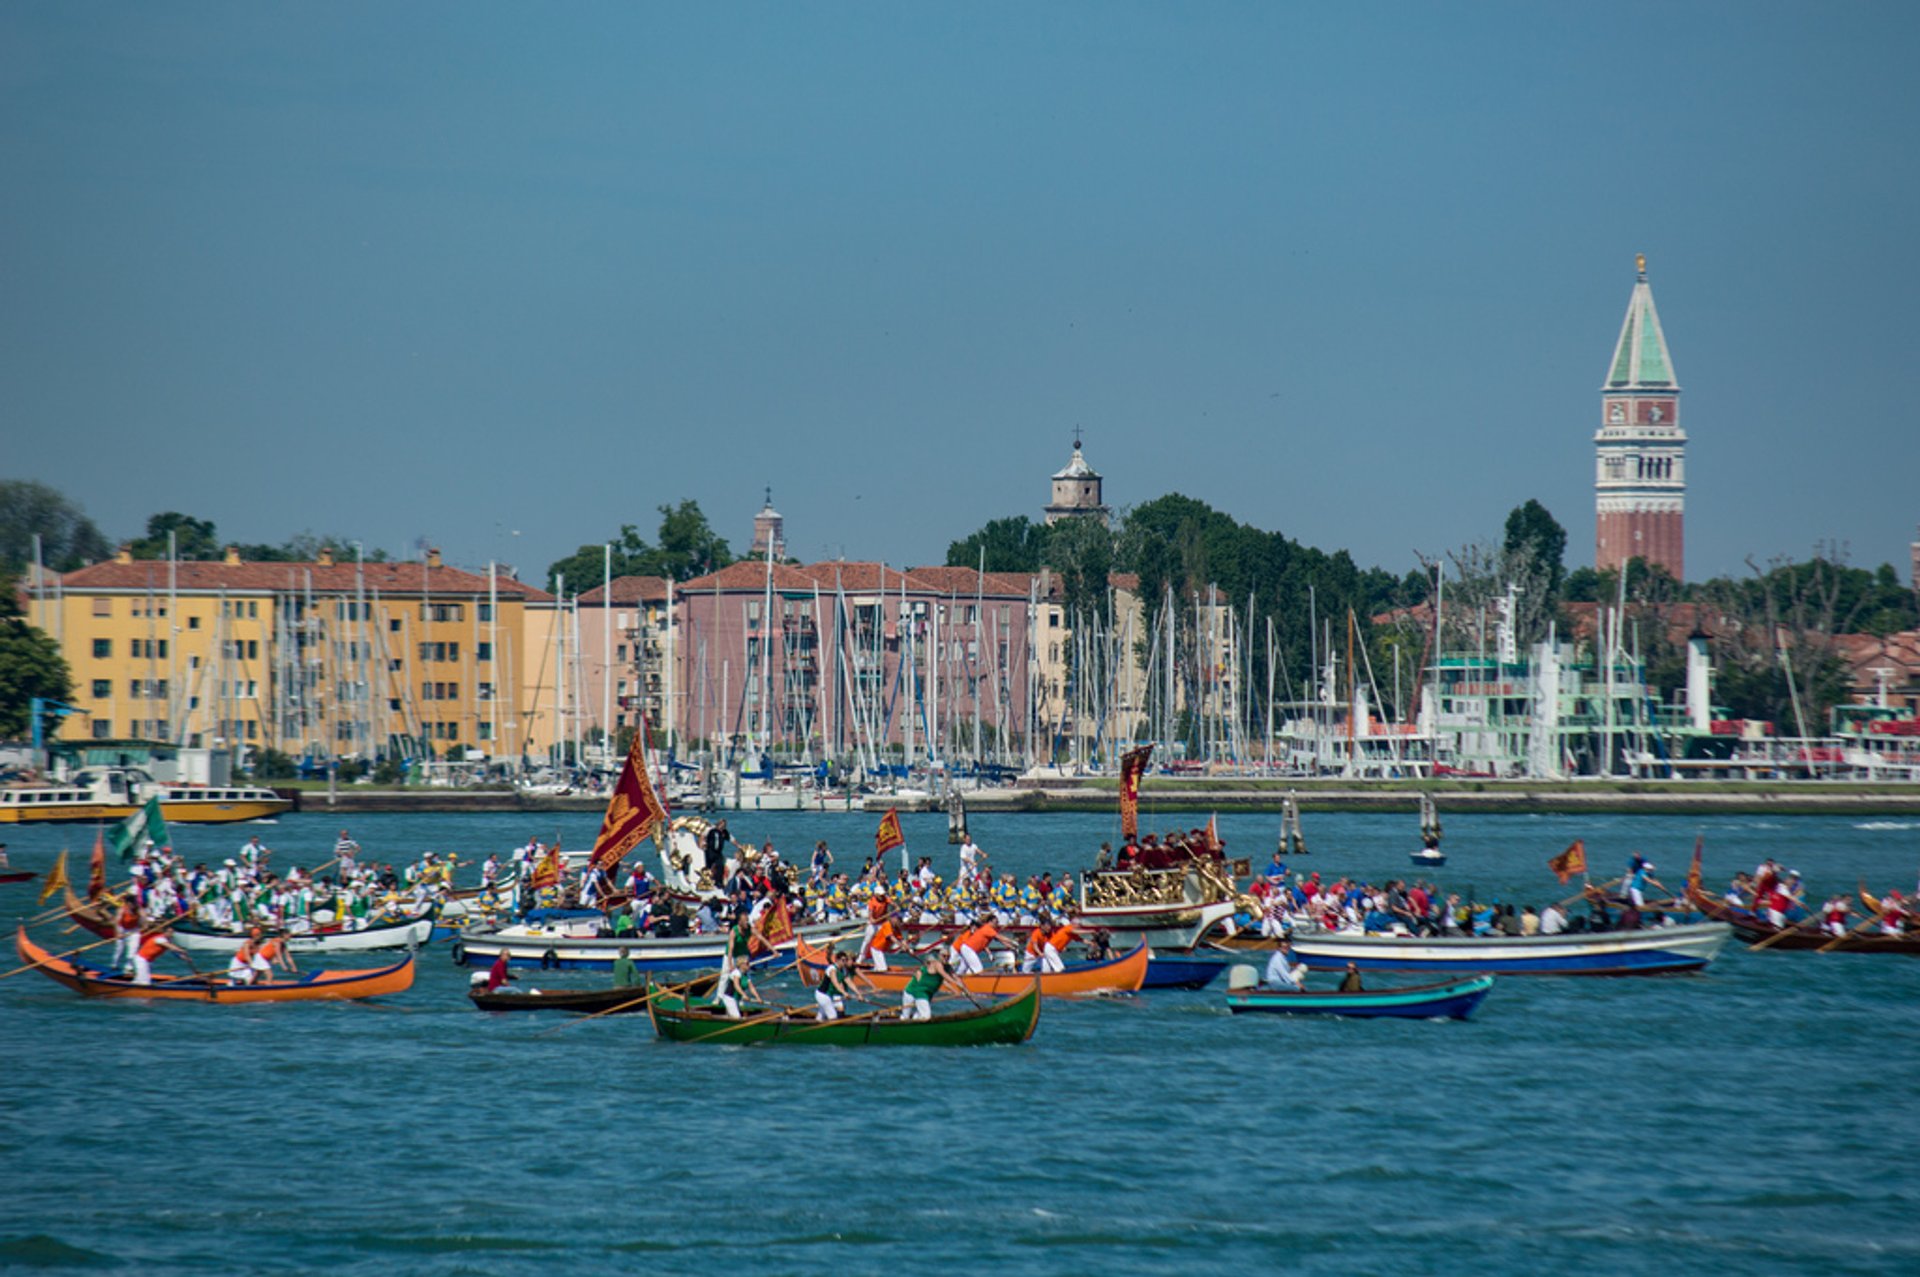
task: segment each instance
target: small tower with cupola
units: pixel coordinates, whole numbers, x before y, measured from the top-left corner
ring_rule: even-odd
[[[1076,429],[1071,457],[1066,467],[1051,477],[1051,499],[1044,511],[1044,523],[1052,525],[1068,518],[1093,517],[1106,521],[1111,514],[1102,497],[1102,476],[1087,463],[1083,456],[1080,431]]]

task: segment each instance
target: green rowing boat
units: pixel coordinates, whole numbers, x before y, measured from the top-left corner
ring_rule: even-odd
[[[1019,1044],[1032,1036],[1040,1010],[1040,989],[1036,979],[1025,992],[978,1008],[921,1020],[903,1019],[897,1007],[855,1014],[832,1020],[820,1020],[812,1007],[744,1007],[742,1018],[732,1019],[702,1001],[690,1002],[680,995],[655,997],[647,1006],[657,1033],[662,1039],[740,1044],[770,1042],[830,1045],[970,1046]]]

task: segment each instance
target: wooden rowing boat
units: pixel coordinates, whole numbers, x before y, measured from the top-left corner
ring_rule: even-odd
[[[1776,927],[1769,920],[1725,902],[1701,896],[1695,898],[1694,904],[1706,916],[1729,925],[1743,942],[1770,950],[1785,950],[1891,954],[1920,957],[1920,931],[1888,936],[1877,931],[1853,932],[1839,938],[1809,922]]]
[[[662,1039],[737,1044],[772,1042],[841,1046],[971,1046],[1019,1044],[1031,1037],[1038,1020],[1042,991],[1037,978],[1027,975],[1025,990],[988,1006],[920,1020],[904,1019],[897,1008],[849,1015],[835,1020],[820,1020],[814,1008],[745,1006],[741,1019],[732,1019],[716,1010],[693,1004],[683,995],[662,995],[647,1005],[656,1032]]]
[[[954,977],[972,994],[1006,996],[1019,992],[1029,981],[1038,980],[1040,992],[1048,997],[1111,991],[1138,991],[1146,978],[1150,953],[1144,944],[1111,961],[1070,966],[1061,972],[1023,973],[1010,970],[990,970],[980,974]],[[882,972],[861,966],[857,973],[878,989],[898,992],[920,970],[919,963],[905,963]],[[796,953],[804,971],[814,975],[829,962],[831,950],[819,948],[801,938]]]
[[[37,877],[37,871],[14,869],[0,870],[0,884],[8,884],[26,882],[30,881]]]
[[[1295,954],[1314,970],[1343,970],[1350,961],[1360,969],[1525,975],[1651,975],[1702,969],[1714,959],[1733,934],[1727,924],[1712,922],[1640,930],[1509,937],[1427,937],[1298,930],[1292,937]],[[1214,942],[1217,947],[1239,952],[1272,950],[1277,940],[1241,935]]]
[[[564,1011],[589,1014],[607,1014],[640,1013],[645,1011],[648,987],[627,986],[598,989],[538,989],[516,990],[503,988],[490,992],[481,985],[469,987],[469,998],[478,1009],[490,1011]],[[682,996],[696,998],[707,997],[718,982],[717,974],[698,979]]]
[[[114,908],[102,901],[81,899],[69,886],[63,886],[64,906],[68,920],[83,929],[103,938],[114,937]]]
[[[68,988],[89,997],[232,1003],[370,998],[403,991],[413,984],[415,969],[412,955],[389,967],[368,970],[314,971],[289,979],[278,979],[250,985],[233,985],[209,976],[155,976],[152,985],[138,985],[131,979],[85,963],[51,954],[34,943],[23,926],[16,933],[16,948],[22,960]]]
[[[1342,992],[1335,990],[1279,990],[1255,987],[1227,993],[1227,1008],[1234,1013],[1258,1012],[1297,1015],[1326,1015],[1351,1018],[1468,1018],[1490,991],[1496,979],[1491,974],[1401,988]]]

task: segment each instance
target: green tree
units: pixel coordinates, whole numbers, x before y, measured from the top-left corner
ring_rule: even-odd
[[[1050,528],[1044,524],[1035,523],[1025,516],[1011,516],[992,520],[963,540],[952,542],[947,550],[946,565],[956,567],[980,568],[984,553],[984,571],[1036,573],[1043,565]]]
[[[21,739],[31,736],[31,701],[35,698],[65,701],[71,694],[70,672],[56,642],[44,632],[28,624],[20,612],[14,578],[9,574],[0,573],[0,739]]]
[[[725,567],[735,561],[727,541],[718,536],[696,502],[683,499],[677,506],[660,506],[661,522],[656,535],[658,544],[649,574],[663,576],[678,583]]]
[[[624,525],[612,545],[611,575],[616,578],[631,575],[656,575],[680,582],[723,568],[736,561],[727,542],[715,533],[695,500],[682,500],[678,505],[657,507],[661,517],[657,545],[648,544],[634,525]],[[584,545],[570,555],[550,565],[542,585],[549,588],[555,575],[561,577],[561,588],[568,593],[581,593],[601,585],[607,569],[605,549],[601,544]]]
[[[1090,517],[1073,517],[1052,525],[1046,538],[1043,565],[1061,576],[1062,600],[1068,615],[1104,615],[1109,577],[1114,568],[1114,537],[1103,519]]]
[[[1533,570],[1543,574],[1546,591],[1550,598],[1557,598],[1565,578],[1564,558],[1567,540],[1566,531],[1539,501],[1530,499],[1510,512],[1505,524],[1504,551],[1509,562],[1527,561]]]
[[[104,536],[77,504],[47,484],[29,480],[0,480],[0,568],[18,573],[33,563],[33,536],[41,537],[41,560],[48,569],[65,573],[108,556],[111,548]]]
[[[145,536],[130,543],[132,556],[137,559],[166,559],[170,549],[169,533],[175,534],[172,546],[174,556],[183,561],[206,561],[221,558],[223,552],[214,523],[173,511],[153,514],[147,522]]]

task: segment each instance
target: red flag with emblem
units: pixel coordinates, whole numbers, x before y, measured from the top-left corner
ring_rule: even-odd
[[[560,880],[562,859],[560,843],[556,842],[552,847],[548,848],[536,864],[531,874],[530,885],[536,890],[556,886]]]
[[[1128,752],[1121,758],[1120,803],[1122,834],[1127,840],[1137,836],[1137,810],[1140,778],[1148,766],[1153,746],[1147,745]]]
[[[645,765],[646,730],[643,724],[636,732],[621,775],[611,796],[591,857],[592,864],[610,873],[623,857],[643,838],[662,826],[667,813],[655,792]]]
[[[1217,814],[1211,814],[1204,832],[1205,845],[1208,851],[1217,854],[1222,850],[1223,846],[1217,832]]]
[[[877,854],[883,856],[892,849],[904,846],[906,841],[903,834],[896,809],[889,808],[883,816],[876,831],[875,842]]]
[[[776,895],[771,902],[762,923],[761,936],[769,945],[777,946],[794,938],[795,933],[789,908],[784,897]]]
[[[1563,885],[1574,875],[1588,872],[1583,840],[1576,840],[1566,851],[1550,859],[1549,867]]]

